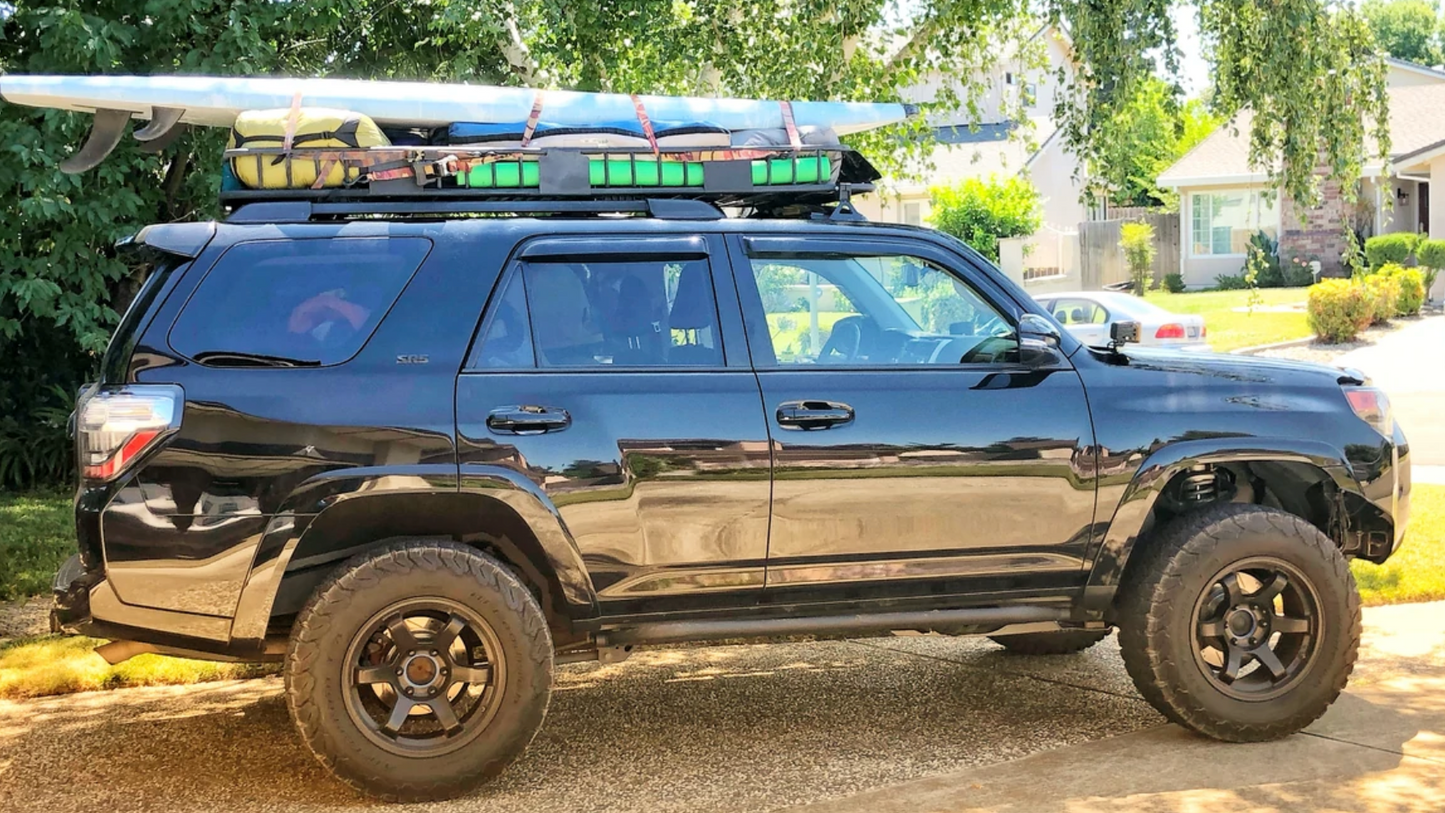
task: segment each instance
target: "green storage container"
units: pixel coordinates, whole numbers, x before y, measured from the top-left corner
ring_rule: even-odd
[[[590,184],[594,187],[699,187],[703,185],[703,164],[695,162],[643,160],[591,159],[590,164]]]
[[[812,157],[760,159],[752,161],[752,181],[754,186],[827,183],[831,178],[831,161],[826,155]]]
[[[519,160],[486,163],[474,166],[466,172],[464,185],[471,188],[534,188],[539,186],[539,169],[537,161]]]

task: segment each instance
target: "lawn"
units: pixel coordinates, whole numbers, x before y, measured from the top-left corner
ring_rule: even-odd
[[[73,515],[70,494],[60,492],[17,494],[0,491],[0,602],[49,592],[55,573],[66,558],[76,552]]]
[[[1361,561],[1352,562],[1352,568],[1365,605],[1391,604],[1445,599],[1445,485],[1416,485],[1411,493],[1411,516],[1403,546],[1384,566]]]
[[[1304,310],[1285,312],[1258,310],[1252,313],[1233,310],[1248,305],[1249,291],[1210,291],[1175,294],[1159,291],[1149,293],[1146,300],[1174,313],[1204,315],[1206,322],[1208,343],[1218,353],[1240,348],[1309,337],[1311,333]],[[1259,290],[1263,307],[1305,303],[1306,288],[1273,288]]]

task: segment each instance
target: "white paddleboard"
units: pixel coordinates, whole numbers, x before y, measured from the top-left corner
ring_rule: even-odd
[[[458,122],[519,122],[528,119],[538,92],[532,89],[474,85],[327,79],[245,78],[194,76],[53,76],[8,74],[0,77],[0,99],[22,105],[94,113],[98,108],[129,112],[134,118],[150,119],[156,107],[184,109],[180,122],[203,126],[230,127],[241,111],[289,107],[298,92],[303,106],[345,109],[365,114],[381,125],[432,127]],[[730,130],[769,129],[784,127],[782,107],[775,101],[658,96],[640,96],[647,116],[657,122],[708,122]],[[910,106],[894,103],[804,102],[790,103],[798,127],[826,127],[841,135],[863,131],[902,121],[913,111]],[[544,91],[541,120],[574,127],[637,119],[635,104],[627,94]]]

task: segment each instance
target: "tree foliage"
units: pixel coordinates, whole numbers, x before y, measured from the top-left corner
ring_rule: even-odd
[[[1038,229],[1042,222],[1040,194],[1030,181],[1022,177],[994,178],[986,180],[968,179],[954,187],[935,187],[931,189],[933,226],[962,240],[993,262],[999,262],[999,239],[1029,235]]]
[[[1110,130],[1114,135],[1101,146],[1096,182],[1102,185],[1111,202],[1119,206],[1140,206],[1177,205],[1177,194],[1157,186],[1156,179],[1162,172],[1216,129],[1223,119],[1209,110],[1202,100],[1193,99],[1181,104],[1177,88],[1157,77],[1151,77],[1142,83],[1138,94],[1110,121]]]
[[[1442,61],[1440,20],[1436,3],[1425,0],[1367,0],[1361,5],[1361,10],[1379,47],[1388,54],[1399,59],[1430,66],[1438,65]]]

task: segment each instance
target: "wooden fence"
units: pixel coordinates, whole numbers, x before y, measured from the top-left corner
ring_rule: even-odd
[[[1080,283],[1082,290],[1098,290],[1109,284],[1129,281],[1129,276],[1120,245],[1121,227],[1124,222],[1139,221],[1148,222],[1154,226],[1156,252],[1152,274],[1154,282],[1161,282],[1165,274],[1179,272],[1181,247],[1180,218],[1178,214],[1149,213],[1135,218],[1081,222],[1079,226],[1081,276]]]

